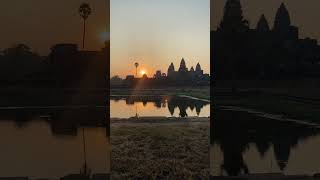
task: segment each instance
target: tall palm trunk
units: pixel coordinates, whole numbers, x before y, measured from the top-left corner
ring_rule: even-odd
[[[86,27],[86,21],[84,18],[83,31],[83,51],[85,48],[85,41]]]

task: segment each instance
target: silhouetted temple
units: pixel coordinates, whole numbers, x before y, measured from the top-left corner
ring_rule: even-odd
[[[180,65],[178,71],[175,71],[175,68],[172,62],[168,68],[167,76],[169,80],[182,81],[188,80],[195,81],[202,81],[209,80],[209,74],[204,74],[203,69],[202,71],[201,66],[198,62],[195,70],[194,67],[191,67],[189,71],[187,67],[184,59],[182,59],[180,63]]]
[[[304,39],[299,38],[299,30],[297,26],[292,25],[289,13],[284,3],[278,8],[273,25],[273,27],[270,26],[265,16],[261,16],[255,28],[250,28],[247,20],[243,17],[242,12],[241,5],[239,0],[228,0],[226,3],[223,18],[217,30],[211,32],[213,67],[213,73],[214,79],[219,80],[244,79],[287,79],[299,77],[320,77],[320,47],[315,39],[306,38]]]
[[[163,73],[159,70],[154,74],[153,78],[149,78],[145,75],[141,78],[137,78],[132,75],[128,75],[124,81],[125,82],[114,84],[116,83],[111,82],[111,87],[130,87],[143,88],[164,86],[195,86],[193,85],[202,86],[209,86],[210,84],[210,76],[209,74],[205,74],[201,68],[201,65],[198,63],[195,70],[192,66],[189,71],[188,68],[184,59],[182,59],[180,63],[179,69],[176,71],[173,63],[170,64],[168,68],[167,74]]]
[[[89,89],[102,88],[106,88],[108,84],[108,76],[109,68],[108,63],[109,51],[109,47],[105,47],[100,51],[79,51],[77,45],[73,44],[57,44],[51,48],[51,52],[49,56],[50,60],[53,65],[54,76],[56,80],[58,88],[59,87],[85,88]]]

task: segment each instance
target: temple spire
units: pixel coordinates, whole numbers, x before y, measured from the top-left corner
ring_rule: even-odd
[[[188,70],[186,66],[186,64],[184,59],[183,57],[180,63],[179,72],[187,72]]]
[[[174,72],[175,70],[174,65],[171,61],[171,63],[168,69],[167,75],[168,75]]]
[[[274,23],[274,30],[277,31],[285,31],[289,29],[291,25],[291,21],[289,13],[284,3],[282,3],[278,9],[276,15]]]
[[[200,63],[197,63],[196,67],[196,71],[201,71],[202,70],[201,67]]]
[[[227,0],[226,4],[224,8],[224,13],[223,18],[220,24],[219,29],[223,30],[224,31],[236,31],[241,32],[245,31],[249,28],[248,21],[244,19],[241,5],[240,0]]]
[[[264,14],[262,14],[257,24],[256,30],[259,32],[266,32],[270,31],[270,28],[266,18],[265,18]]]

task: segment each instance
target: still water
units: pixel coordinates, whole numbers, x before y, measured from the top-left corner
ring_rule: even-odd
[[[105,119],[105,110],[99,111],[96,110],[62,111],[41,110],[43,111],[12,111],[1,112],[0,129],[0,160],[0,177],[13,177],[20,176],[34,178],[53,178],[58,179],[68,174],[74,174],[79,173],[84,163],[84,155],[83,142],[86,142],[86,151],[87,165],[92,173],[109,173],[110,169],[110,154],[108,153],[110,150],[108,134],[105,127],[103,126]],[[85,139],[83,140],[83,131]]]
[[[155,116],[176,117],[190,117],[194,116],[203,117],[210,117],[210,103],[205,101],[187,98],[186,97],[168,96],[112,96],[110,102],[110,113],[112,118],[128,118],[136,116],[145,117]]]
[[[211,145],[210,149],[211,165],[211,175],[217,176],[222,175],[226,176],[230,175],[234,176],[237,175],[255,173],[264,173],[281,172],[288,175],[307,174],[312,175],[320,172],[320,129],[307,125],[299,124],[292,122],[285,122],[258,116],[244,112],[221,110],[214,111],[211,127]]]

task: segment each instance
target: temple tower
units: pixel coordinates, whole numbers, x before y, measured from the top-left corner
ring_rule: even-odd
[[[274,23],[274,30],[280,32],[288,31],[289,30],[291,25],[291,21],[289,13],[284,3],[282,3],[278,9],[276,15]]]
[[[264,15],[265,14],[261,15],[261,16],[257,24],[256,30],[259,32],[269,32],[270,30],[269,24],[268,23]]]
[[[184,61],[183,57],[180,63],[179,72],[187,72],[188,70],[186,66],[185,59]]]
[[[224,13],[222,21],[221,21],[219,29],[223,30],[224,31],[229,31],[236,32],[234,31],[241,32],[245,31],[249,28],[248,21],[244,19],[241,4],[239,0],[228,0],[224,8]]]
[[[175,71],[175,69],[173,63],[171,63],[168,69],[167,76],[171,76]]]

